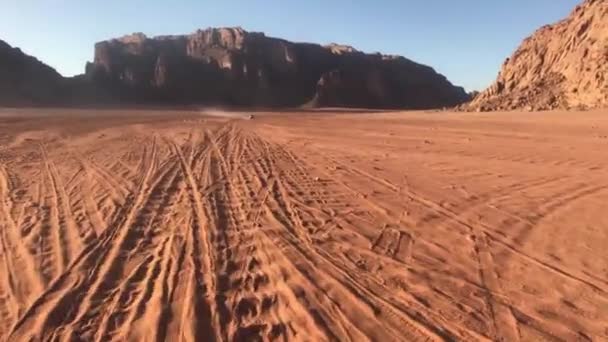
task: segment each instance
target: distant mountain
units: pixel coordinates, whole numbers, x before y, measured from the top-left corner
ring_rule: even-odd
[[[32,105],[51,104],[57,102],[61,95],[60,85],[63,80],[62,76],[50,67],[31,56],[24,54],[20,49],[12,47],[4,41],[0,41],[0,104],[5,105]]]
[[[567,18],[553,25],[543,27],[524,41],[512,57],[505,62],[495,83],[464,107],[471,110],[508,110],[521,109],[536,110],[608,107],[608,0],[587,0],[576,8]]]
[[[186,35],[149,38],[142,34],[135,34],[95,44],[95,60],[87,66],[86,76],[123,100],[140,102],[197,103],[249,106],[282,106],[289,107],[301,105],[335,107],[403,108],[421,109],[454,106],[469,99],[464,90],[451,84],[447,79],[430,68],[401,57],[362,53],[349,46],[335,45],[324,46],[304,43],[294,43],[237,28],[211,28]]]
[[[210,28],[190,35],[149,38],[142,34],[136,34],[95,44],[95,60],[87,65],[86,74],[71,78],[64,78],[49,66],[0,40],[0,106],[82,105],[115,103],[160,104],[202,104],[270,107],[292,107],[297,106],[425,109],[453,106],[465,102],[470,97],[463,89],[455,86],[431,68],[402,57],[363,53],[351,47],[333,44],[327,46],[290,42],[280,39],[267,37],[262,33],[251,33],[239,28]]]

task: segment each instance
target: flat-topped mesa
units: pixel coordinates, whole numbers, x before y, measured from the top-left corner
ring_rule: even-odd
[[[463,108],[482,111],[527,109],[534,110],[581,108],[596,108],[608,106],[608,0],[587,0],[576,8],[567,18],[553,25],[544,26],[524,41],[511,58],[506,60],[495,83]]]
[[[296,43],[237,28],[210,28],[187,35],[164,36],[149,38],[139,33],[95,44],[95,61],[87,66],[87,75],[126,100],[180,103],[198,103],[255,106],[297,106],[301,105],[385,108],[436,108],[460,104],[469,98],[463,89],[452,85],[447,79],[430,68],[403,58],[363,53],[350,46],[335,44],[324,46],[316,44]]]

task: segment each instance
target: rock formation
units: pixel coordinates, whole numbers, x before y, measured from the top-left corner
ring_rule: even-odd
[[[447,79],[430,68],[404,58],[362,53],[351,47],[333,44],[328,46],[290,42],[237,28],[211,28],[183,36],[164,36],[149,38],[140,33],[98,43],[95,47],[95,60],[87,65],[87,77],[126,100],[145,102],[194,103],[251,106],[297,106],[301,105],[382,108],[434,108],[457,105],[467,100],[468,96],[463,89],[452,85]]]
[[[8,106],[48,104],[55,103],[60,95],[60,85],[62,78],[60,74],[50,67],[41,62],[35,58],[25,54],[19,48],[13,48],[4,41],[0,41],[0,104]]]
[[[512,57],[506,60],[495,83],[463,108],[481,111],[498,110],[513,110],[517,109],[540,110],[578,108],[595,108],[608,106],[608,0],[586,0],[573,11],[569,17],[553,25],[543,27],[525,40]]]
[[[0,40],[0,106],[16,107],[31,106],[62,106],[107,104],[116,102],[110,94],[83,75],[67,78],[62,77],[56,70],[35,58],[24,53],[19,48],[14,48]]]
[[[95,44],[95,60],[87,65],[86,74],[72,78],[64,78],[50,67],[0,41],[0,105],[9,106],[106,104],[112,102],[154,104],[192,104],[279,107],[308,106],[423,109],[453,106],[464,102],[469,98],[462,88],[453,86],[447,79],[430,68],[402,57],[363,53],[352,47],[334,44],[326,46],[302,43],[294,43],[237,28],[204,29],[187,36],[164,36],[149,38],[142,34],[135,34]]]

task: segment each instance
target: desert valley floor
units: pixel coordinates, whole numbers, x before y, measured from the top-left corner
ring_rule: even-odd
[[[205,341],[295,340],[300,341],[348,340],[357,341],[608,341],[608,117],[605,112],[460,114],[452,113],[259,113],[253,121],[238,113],[220,117],[177,111],[7,110],[0,111],[0,341],[45,340],[78,341],[136,340]]]

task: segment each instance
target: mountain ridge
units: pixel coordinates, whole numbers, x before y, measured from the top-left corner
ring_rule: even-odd
[[[351,46],[336,44],[293,43],[285,39],[270,37],[260,32],[249,32],[239,27],[227,28],[209,28],[185,35],[158,36],[150,38],[140,32],[96,43],[94,61],[87,65],[87,76],[124,96],[141,101],[152,101],[223,104],[249,106],[292,107],[301,105],[382,108],[436,108],[452,106],[468,100],[468,96],[461,87],[456,87],[431,67],[414,62],[404,57],[364,53]]]
[[[470,103],[463,106],[464,109],[481,111],[526,109],[531,111],[535,110],[600,108],[608,106],[608,0],[586,0],[575,8],[569,16],[553,24],[543,26],[523,41],[513,55],[505,61],[495,82]]]

